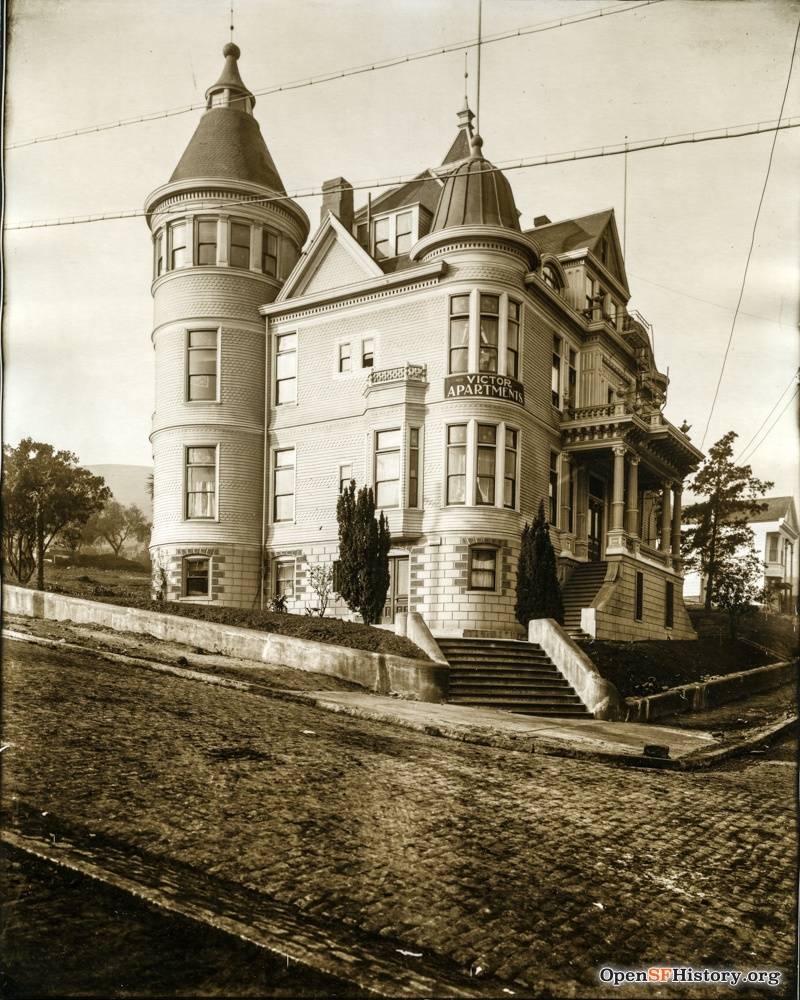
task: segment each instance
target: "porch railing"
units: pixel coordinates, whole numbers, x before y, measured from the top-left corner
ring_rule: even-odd
[[[367,383],[369,387],[391,383],[411,381],[424,383],[427,379],[427,366],[423,364],[415,364],[407,363],[404,365],[373,371],[369,374]]]

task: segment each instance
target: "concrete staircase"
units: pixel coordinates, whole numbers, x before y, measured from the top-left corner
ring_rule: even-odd
[[[564,611],[564,628],[573,639],[589,637],[581,630],[581,609],[590,606],[601,587],[605,577],[607,564],[602,561],[577,564],[562,591]]]
[[[437,638],[438,645],[450,664],[448,703],[477,707],[490,707],[525,715],[585,717],[591,716],[578,696],[547,655],[537,644],[514,640],[461,638]]]

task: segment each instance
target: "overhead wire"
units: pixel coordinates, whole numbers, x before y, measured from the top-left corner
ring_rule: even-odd
[[[715,408],[733,340],[736,324],[746,285],[747,277],[754,247],[757,228],[772,167],[777,140],[778,130],[776,129],[773,135],[767,167],[754,220],[737,302],[732,319],[730,331],[725,349],[715,390],[701,442],[701,449],[704,444]],[[782,118],[788,94],[800,32],[800,21],[799,19],[794,39],[787,77],[778,117],[779,126]]]
[[[526,169],[568,162],[576,162],[608,156],[616,156],[656,149],[738,138],[800,127],[800,116],[777,122],[772,121],[729,126],[705,132],[694,132],[623,143],[544,154],[501,162],[482,172],[486,173]],[[85,224],[149,216],[144,210],[125,210],[116,212],[103,212],[71,217],[20,222],[4,226],[6,231],[13,231]],[[344,188],[328,188],[325,193],[391,188],[414,181],[418,183],[440,182],[447,176],[446,172],[425,177],[417,173],[363,181]],[[242,199],[219,202],[220,207],[264,204],[322,196],[323,189],[319,186],[287,193],[264,196],[254,196]],[[182,206],[165,210],[164,214],[180,214],[186,212]]]
[[[778,423],[785,412],[795,399],[800,391],[800,385],[797,385],[794,392],[762,438],[754,448],[750,452],[746,459],[749,463],[755,454],[767,439]],[[736,461],[741,461],[741,458]]]
[[[600,8],[546,22],[510,30],[480,39],[474,38],[354,67],[274,85],[252,91],[253,97],[261,97],[300,89],[340,80],[350,77],[391,68],[467,49],[552,30],[595,19],[633,12],[644,7],[660,4],[666,0],[641,0],[635,3],[623,3],[612,7]],[[205,108],[206,104],[201,102],[143,114],[96,125],[49,134],[8,144],[6,150],[13,150],[84,135],[88,135],[177,116]]]
[[[793,374],[789,382],[781,392],[770,410],[762,422],[753,434],[747,443],[741,450],[735,461],[739,462],[743,459],[753,443],[757,438],[761,431],[777,408],[781,402],[786,393],[796,381],[800,370],[799,366]]]

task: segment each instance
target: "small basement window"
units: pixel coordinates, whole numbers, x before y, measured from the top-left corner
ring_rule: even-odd
[[[210,594],[210,558],[206,556],[186,556],[183,561],[183,596],[189,598],[208,598]]]
[[[496,587],[497,550],[493,549],[474,547],[469,550],[469,590],[494,591]]]

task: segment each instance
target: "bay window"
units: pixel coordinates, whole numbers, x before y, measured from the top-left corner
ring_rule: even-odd
[[[512,509],[516,508],[517,457],[518,447],[518,431],[506,428],[505,435],[504,480],[504,492],[503,503],[504,507]]]
[[[479,358],[479,372],[496,373],[498,369],[499,319],[499,296],[481,294],[480,299],[479,340],[480,345]]]
[[[509,298],[507,309],[507,335],[506,358],[506,375],[516,380],[519,376],[519,351],[520,317],[521,307],[519,303]]]
[[[468,372],[469,329],[470,295],[457,295],[450,298],[449,347],[449,370],[451,374]]]
[[[479,424],[477,428],[476,497],[476,505],[495,505],[495,498],[496,456],[497,430],[496,425],[485,425]]]
[[[229,266],[238,268],[249,269],[250,265],[251,225],[232,221],[229,227],[230,238],[229,243]]]
[[[212,266],[217,264],[217,219],[199,219],[196,223],[196,264],[200,266]]]
[[[466,504],[466,462],[467,440],[467,424],[450,425],[447,430],[447,463],[446,486],[446,504]]]
[[[413,508],[420,506],[419,476],[420,476],[420,429],[415,427],[409,428],[409,471],[408,494],[408,507]]]
[[[519,430],[503,423],[491,424],[472,420],[467,423],[448,425],[446,436],[446,465],[445,504],[452,505],[484,506],[516,510],[518,505]]]
[[[508,297],[507,293],[493,293],[475,290],[450,296],[448,311],[449,332],[448,347],[448,374],[462,374],[470,371],[491,374],[501,374],[518,380],[520,369],[522,307],[521,303]]]

